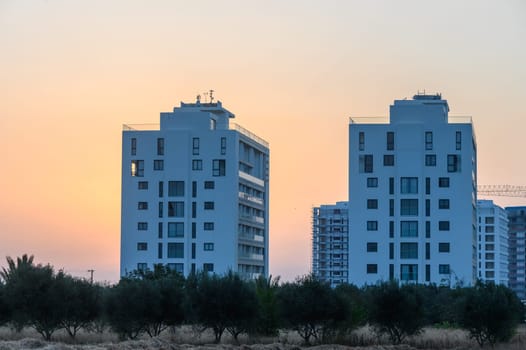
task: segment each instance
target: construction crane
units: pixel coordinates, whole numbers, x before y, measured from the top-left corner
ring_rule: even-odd
[[[515,197],[519,197],[526,198],[526,186],[508,185],[477,185],[477,194],[484,196],[496,196]]]

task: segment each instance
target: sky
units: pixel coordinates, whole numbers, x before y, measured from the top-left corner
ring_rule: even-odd
[[[237,117],[234,121],[270,142],[270,273],[287,281],[309,272],[311,260],[311,207],[347,199],[348,117],[386,116],[394,100],[412,97],[417,91],[440,92],[448,101],[452,115],[472,116],[478,145],[478,184],[525,185],[524,136],[526,121],[526,2],[520,0],[402,1],[294,1],[225,1],[0,0],[0,244],[0,266],[5,266],[5,256],[34,255],[37,262],[46,263],[80,277],[89,277],[89,270],[94,269],[94,280],[116,282],[119,274],[121,150],[122,123],[158,123],[160,112],[170,111],[182,101],[193,102],[196,96],[214,88],[216,98]],[[526,198],[494,197],[499,206],[526,205]]]

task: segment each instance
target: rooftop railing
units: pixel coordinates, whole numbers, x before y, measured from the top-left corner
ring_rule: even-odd
[[[230,128],[231,130],[235,130],[259,143],[268,148],[269,147],[269,143],[260,137],[256,135],[248,130],[235,123],[230,123]]]
[[[349,124],[386,124],[390,123],[390,118],[386,116],[373,116],[369,117],[349,117]],[[457,124],[472,123],[472,116],[464,116],[448,115],[448,123],[453,124]]]
[[[156,131],[160,130],[160,124],[158,123],[145,123],[143,124],[123,124],[123,131]]]

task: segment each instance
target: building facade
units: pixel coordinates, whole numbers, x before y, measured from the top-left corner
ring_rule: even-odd
[[[478,224],[478,279],[488,282],[508,286],[508,222],[507,212],[501,207],[493,203],[493,200],[477,200]]]
[[[312,219],[312,271],[314,275],[322,281],[329,282],[333,288],[342,283],[348,282],[348,202],[338,202],[334,205],[323,205],[313,208]]]
[[[269,150],[267,142],[230,121],[235,115],[223,108],[221,102],[201,104],[199,100],[195,103],[182,103],[171,112],[161,113],[159,126],[150,127],[125,125],[122,136],[122,194],[121,217],[121,275],[125,275],[137,269],[152,269],[154,264],[163,264],[186,275],[199,270],[217,273],[223,273],[232,270],[246,277],[268,276]]]
[[[349,282],[361,286],[391,279],[414,283],[433,283],[445,285],[470,285],[477,278],[477,227],[476,198],[477,170],[476,145],[471,118],[449,118],[449,104],[439,95],[418,95],[409,100],[397,100],[390,107],[390,117],[388,121],[351,119],[349,127]]]
[[[508,217],[509,249],[509,286],[517,295],[522,300],[526,300],[526,207],[522,206],[517,207],[505,207]]]

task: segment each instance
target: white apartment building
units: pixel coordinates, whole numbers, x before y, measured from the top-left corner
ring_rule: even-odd
[[[390,107],[390,117],[388,121],[356,118],[351,119],[349,127],[349,281],[359,286],[392,279],[414,283],[433,283],[447,285],[471,285],[476,278],[477,248],[477,230],[476,195],[477,171],[476,144],[471,118],[449,118],[449,104],[439,95],[424,95],[418,94],[409,100],[396,100]]]
[[[501,207],[493,203],[493,200],[477,200],[478,224],[478,278],[486,282],[491,282],[508,286],[508,219],[506,211]]]
[[[122,195],[121,218],[121,276],[137,269],[152,269],[154,264],[163,264],[186,275],[199,270],[217,273],[223,273],[231,270],[249,278],[268,274],[269,220],[269,152],[268,143],[255,135],[230,121],[235,115],[223,108],[221,102],[203,103],[198,100],[194,103],[182,103],[171,112],[161,113],[159,126],[139,126],[125,125],[122,136]]]
[[[517,206],[515,207],[507,207],[505,208],[508,215],[509,225],[508,223],[509,235],[509,286],[517,295],[522,300],[526,300],[526,206]]]
[[[348,202],[338,202],[334,205],[323,205],[313,208],[312,219],[312,271],[315,276],[322,281],[330,283],[332,287],[348,282]]]

